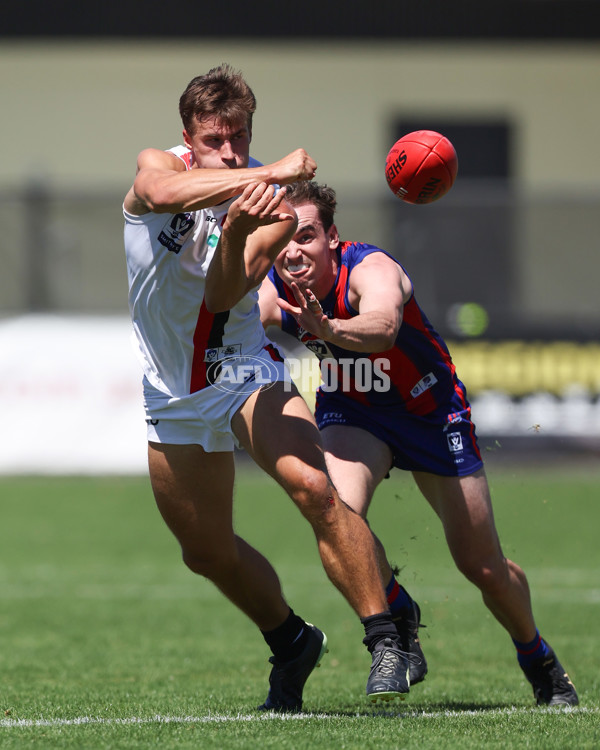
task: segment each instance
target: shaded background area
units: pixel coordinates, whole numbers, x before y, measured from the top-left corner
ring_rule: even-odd
[[[177,99],[191,78],[226,60],[243,71],[258,98],[252,152],[263,162],[273,161],[302,145],[319,163],[318,179],[338,189],[338,225],[343,238],[375,242],[391,252],[405,265],[428,316],[450,343],[461,379],[467,383],[482,441],[517,445],[519,455],[552,451],[600,457],[600,304],[596,285],[600,274],[600,188],[597,125],[600,118],[600,29],[594,2],[541,0],[479,4],[431,2],[412,8],[381,2],[376,13],[344,3],[304,4],[301,13],[270,4],[228,3],[226,12],[174,2],[165,13],[164,4],[123,2],[85,11],[69,1],[50,6],[33,1],[6,8],[0,30],[0,88],[3,104],[0,187],[0,403],[15,436],[0,471],[65,468],[59,454],[80,450],[82,429],[91,455],[104,450],[101,439],[138,399],[138,363],[128,361],[126,279],[122,242],[121,199],[134,178],[136,154],[147,145],[166,148],[181,142]],[[440,130],[453,141],[459,156],[459,175],[453,190],[435,205],[414,207],[398,201],[386,187],[383,167],[388,149],[401,134],[417,128]],[[40,463],[44,447],[35,443],[41,414],[45,422],[64,424],[64,444]],[[80,424],[90,360],[95,362],[96,399],[85,396],[90,419]],[[144,439],[140,431],[119,429],[124,445]],[[122,445],[117,462],[105,461],[102,470],[126,470]],[[127,465],[139,469],[138,456]]]
[[[375,7],[354,2],[305,0],[300,8],[282,6],[272,0],[249,4],[243,0],[229,0],[226,9],[219,10],[181,0],[171,0],[167,8],[158,0],[145,0],[142,13],[137,0],[123,0],[85,9],[73,0],[59,0],[51,6],[38,0],[28,1],[5,8],[0,36],[30,37],[67,36],[90,37],[185,37],[208,38],[217,35],[225,37],[328,39],[336,37],[410,39],[518,39],[537,40],[560,39],[597,39],[598,23],[595,0],[489,0],[484,4],[471,0],[455,0],[451,8],[442,0],[430,0],[425,4],[406,5],[390,0],[380,0]]]

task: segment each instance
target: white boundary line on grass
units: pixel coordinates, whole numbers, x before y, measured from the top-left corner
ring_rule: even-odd
[[[243,722],[274,720],[284,721],[291,720],[348,718],[372,718],[378,716],[385,718],[424,718],[428,719],[487,716],[492,715],[505,715],[547,713],[584,714],[600,714],[600,707],[587,707],[521,708],[511,707],[501,709],[426,711],[421,711],[417,709],[397,712],[388,711],[350,714],[330,714],[314,713],[280,714],[272,712],[258,715],[254,714],[191,716],[169,716],[110,718],[84,716],[70,719],[15,719],[5,718],[0,720],[0,728],[8,729],[92,725],[109,725],[180,724]]]

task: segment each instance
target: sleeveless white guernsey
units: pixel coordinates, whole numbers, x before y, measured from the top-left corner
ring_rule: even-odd
[[[149,383],[168,397],[181,398],[201,390],[210,384],[206,366],[225,355],[256,355],[269,344],[260,321],[257,290],[250,292],[228,312],[215,314],[209,313],[204,303],[205,279],[232,198],[215,207],[175,214],[153,213],[135,216],[124,210],[125,224],[124,236],[129,286],[129,306],[133,325],[134,345]],[[181,146],[169,150],[183,160],[187,168],[191,168],[191,151]],[[251,160],[250,166],[258,166],[258,162]]]

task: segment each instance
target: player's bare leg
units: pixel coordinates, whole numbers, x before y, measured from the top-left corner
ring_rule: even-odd
[[[484,602],[488,608],[514,639],[526,643],[534,637],[536,630],[531,604],[530,591],[525,573],[516,563],[504,557],[496,530],[486,474],[482,469],[467,477],[444,477],[422,472],[413,472],[418,487],[441,519],[450,551],[459,570],[480,589]]]
[[[512,637],[520,666],[531,685],[538,705],[572,706],[578,704],[577,693],[569,677],[550,646],[539,634],[533,617],[529,588],[525,573],[516,563],[504,557],[495,527],[487,480],[483,469],[470,476],[461,478],[440,477],[424,473],[414,473],[417,484],[442,521],[450,549],[458,567],[469,580],[479,587],[485,604]]]
[[[322,430],[327,465],[332,479],[342,499],[365,519],[375,490],[391,469],[393,456],[389,446],[366,430],[351,426],[331,425]],[[392,616],[402,643],[402,648],[409,656],[410,681],[411,686],[423,680],[428,672],[427,662],[422,649],[419,633],[421,611],[417,603],[397,580],[388,560],[388,556],[379,538],[373,533],[381,575],[384,583]]]
[[[388,607],[379,572],[372,536],[364,520],[341,501],[328,476],[319,433],[305,401],[296,393],[286,392],[282,382],[271,387],[255,392],[233,418],[232,424],[235,434],[256,463],[277,480],[292,498],[311,525],[316,536],[320,555],[327,575],[361,618],[387,611]]]
[[[291,393],[285,390],[290,386],[280,382],[254,393],[234,416],[232,427],[239,441],[259,465],[279,482],[288,493],[313,528],[322,562],[327,575],[360,617],[365,629],[365,643],[373,658],[366,689],[367,695],[372,702],[402,697],[409,691],[409,668],[407,656],[400,648],[400,640],[392,621],[380,576],[373,538],[364,520],[341,501],[327,473],[320,435],[306,403],[295,390]]]
[[[234,534],[232,526],[232,510],[234,469],[232,453],[207,453],[198,445],[169,445],[149,444],[150,475],[157,503],[163,517],[181,545],[184,561],[191,570],[211,580],[234,604],[257,624],[273,654],[268,696],[259,709],[282,712],[302,710],[304,685],[327,649],[327,639],[323,632],[299,618],[284,601],[278,577],[270,564],[260,553]]]
[[[371,501],[376,488],[388,473],[392,464],[392,453],[388,446],[366,431],[356,427],[331,425],[321,431],[324,446],[327,469],[341,499],[366,520]],[[373,533],[382,580],[387,584],[392,574],[385,550],[379,539]]]
[[[225,452],[207,453],[198,445],[178,445],[149,443],[150,477],[157,505],[165,521],[181,545],[183,560],[192,571],[208,578],[242,611],[263,631],[269,631],[281,625],[289,614],[289,607],[283,599],[280,583],[275,570],[263,556],[234,533],[232,522],[233,483],[234,477],[233,454]]]

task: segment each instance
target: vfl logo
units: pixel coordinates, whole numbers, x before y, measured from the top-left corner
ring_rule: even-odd
[[[180,252],[185,236],[194,225],[194,221],[189,213],[182,213],[174,215],[168,227],[163,228],[157,239],[163,247],[176,254]]]
[[[449,451],[454,453],[463,451],[462,437],[460,432],[455,432],[447,434],[447,438]]]

